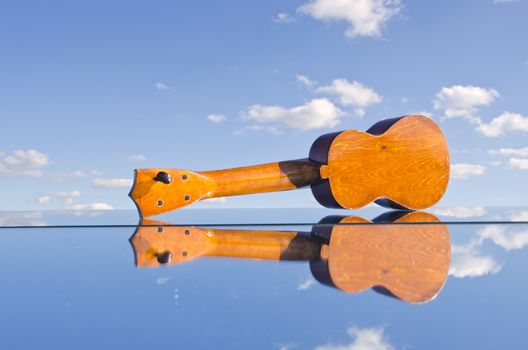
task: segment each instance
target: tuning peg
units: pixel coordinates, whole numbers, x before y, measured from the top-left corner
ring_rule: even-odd
[[[160,171],[160,173],[159,171],[154,179],[165,184],[170,184],[172,181],[172,177],[166,172]]]

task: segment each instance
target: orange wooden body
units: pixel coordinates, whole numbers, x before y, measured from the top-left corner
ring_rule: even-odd
[[[140,226],[130,240],[135,252],[136,262],[138,267],[181,263],[202,256],[209,256],[277,260],[289,260],[310,261],[310,266],[316,279],[346,292],[358,292],[371,287],[385,292],[407,302],[424,302],[430,300],[440,291],[446,280],[450,261],[450,239],[447,226],[440,223],[436,217],[428,213],[412,212],[397,218],[395,222],[404,224],[363,224],[371,222],[364,218],[352,216],[338,219],[335,225],[314,226],[310,234],[293,232],[273,231],[225,230],[208,228],[163,226],[167,223],[146,220],[144,224],[157,226]]]
[[[433,205],[441,199],[447,187],[450,167],[448,147],[442,131],[432,119],[417,114],[404,117],[386,120],[377,123],[366,132],[351,130],[321,136],[313,144],[308,158],[225,170],[199,172],[177,169],[156,168],[135,170],[135,177],[130,196],[136,204],[142,217],[156,215],[182,207],[202,199],[255,193],[290,190],[310,186],[315,197],[323,206],[353,209],[360,208],[374,201],[381,205],[397,208],[424,209]],[[159,174],[166,175],[167,182],[159,181]]]

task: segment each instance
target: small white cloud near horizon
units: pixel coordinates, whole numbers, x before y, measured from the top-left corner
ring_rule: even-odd
[[[343,345],[339,345],[329,344],[315,347],[315,350],[393,350],[394,348],[390,343],[384,333],[384,328],[360,328],[352,327],[347,330],[348,335],[353,339],[350,343]]]
[[[487,137],[494,138],[500,137],[505,135],[511,132],[522,133],[528,133],[528,117],[522,115],[518,113],[513,113],[505,111],[499,116],[494,118],[488,123],[480,122],[476,130],[483,135]]]
[[[114,189],[129,188],[131,187],[133,182],[132,179],[124,179],[120,178],[116,179],[107,179],[97,178],[92,181],[93,188],[94,187],[99,188],[110,189]]]
[[[363,85],[359,82],[355,81],[350,82],[345,79],[334,79],[330,85],[326,86],[322,86],[316,89],[317,92],[337,96],[337,100],[341,105],[354,107],[355,113],[360,117],[364,116],[366,107],[373,104],[379,104],[382,100],[382,96],[371,88]]]
[[[41,205],[48,205],[54,203],[58,201],[62,202],[62,204],[67,206],[72,204],[76,198],[80,198],[81,194],[78,190],[67,192],[59,192],[40,196],[35,199],[35,202]]]
[[[216,198],[210,198],[202,200],[201,202],[207,204],[223,204],[227,203],[227,201],[226,197],[218,197]]]
[[[261,124],[274,124],[274,127],[279,128],[283,127],[293,129],[304,131],[323,128],[331,128],[339,124],[344,114],[340,109],[327,99],[323,98],[318,98],[310,101],[303,105],[290,108],[278,106],[255,105],[251,106],[245,111],[241,113],[241,119],[252,121]]]
[[[275,136],[282,135],[283,133],[282,129],[278,127],[270,126],[266,127],[261,125],[250,125],[238,129],[233,132],[233,135],[236,136],[242,135],[246,133],[246,132],[257,131],[265,131]]]
[[[482,165],[478,164],[457,163],[451,165],[451,176],[455,179],[467,179],[471,176],[479,176],[485,173],[486,167]]]
[[[44,174],[42,168],[50,164],[48,156],[34,149],[30,149],[28,150],[16,150],[10,155],[3,154],[0,160],[0,176],[17,176],[40,177]]]
[[[443,87],[436,95],[434,101],[434,110],[442,110],[445,118],[449,119],[454,118],[463,118],[474,124],[480,124],[481,120],[477,114],[480,106],[489,106],[496,98],[501,97],[497,90],[490,88],[485,88],[468,85],[466,86],[458,85],[454,85],[450,87]]]
[[[273,19],[274,22],[279,23],[290,23],[296,20],[288,14],[283,12],[284,13],[278,13]]]
[[[221,123],[227,121],[228,118],[225,115],[221,114],[210,114],[207,116],[207,120],[214,123]]]
[[[156,89],[162,91],[166,90],[170,90],[171,88],[166,84],[162,82],[159,81],[155,83],[155,85]]]
[[[363,36],[366,37],[381,38],[383,29],[391,18],[399,14],[402,8],[401,0],[311,0],[300,6],[296,11],[310,16],[314,18],[325,22],[338,21],[344,21],[348,23],[349,27],[345,32],[345,36],[351,38]]]
[[[75,171],[63,173],[57,173],[52,175],[52,177],[53,181],[58,182],[64,182],[68,180],[73,179],[83,178],[87,176],[88,175],[84,172],[80,170]]]
[[[518,0],[493,0],[493,4],[497,5],[499,4],[514,3],[520,1]]]
[[[528,211],[518,211],[520,212],[516,212],[511,215],[510,218],[513,221],[528,221]]]
[[[115,208],[114,207],[108,204],[104,203],[94,203],[90,204],[80,204],[74,205],[69,208],[69,210],[82,212],[83,211],[89,211],[96,210],[94,211],[103,210],[112,210]]]
[[[437,215],[460,218],[477,217],[482,216],[486,214],[486,209],[483,207],[468,207],[458,206],[460,207],[455,207],[437,208],[432,210],[433,213]]]
[[[296,77],[296,81],[301,84],[309,88],[311,88],[317,85],[317,82],[310,79],[308,76],[300,74],[297,74]]]
[[[43,220],[44,215],[42,211],[15,211],[17,212],[9,211],[5,211],[7,212],[0,211],[0,226],[43,226],[48,224]]]
[[[528,147],[523,147],[525,148],[505,148],[495,149],[489,150],[489,154],[493,155],[508,156],[528,157]]]
[[[147,160],[145,156],[142,154],[135,154],[137,155],[132,155],[127,157],[128,160],[134,162],[143,162]]]
[[[523,170],[528,170],[528,158],[510,158],[508,162],[508,164],[511,168]]]

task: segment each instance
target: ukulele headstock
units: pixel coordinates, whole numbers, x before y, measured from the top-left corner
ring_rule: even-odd
[[[178,169],[154,168],[147,169],[136,169],[134,173],[134,183],[129,195],[136,205],[141,217],[147,217],[160,214],[186,206],[201,199],[206,198],[214,184],[207,177],[191,171]]]

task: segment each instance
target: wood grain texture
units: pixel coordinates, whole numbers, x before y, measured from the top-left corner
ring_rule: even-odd
[[[433,120],[424,116],[412,115],[400,119],[381,135],[375,135],[355,130],[344,131],[332,141],[328,157],[328,174],[331,193],[341,207],[352,209],[360,208],[379,198],[387,198],[406,208],[423,209],[432,206],[441,199],[446,190],[449,179],[450,166],[448,146],[442,131]]]
[[[436,217],[427,213],[415,212],[406,215],[395,221],[401,223],[438,222],[438,224],[416,224],[396,225],[392,224],[349,226],[334,225],[330,239],[330,244],[323,247],[321,255],[327,262],[328,274],[335,287],[346,292],[359,292],[368,288],[382,289],[402,300],[413,303],[429,301],[439,293],[446,281],[450,264],[451,248],[450,237],[447,225],[441,224]],[[342,223],[360,222],[365,219],[351,217],[343,220]]]

